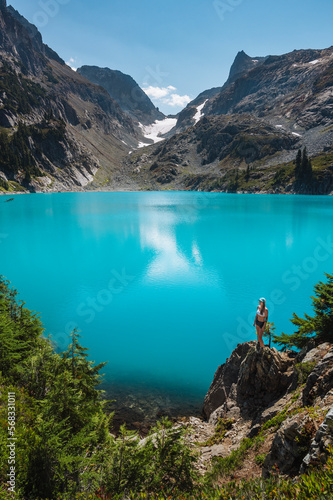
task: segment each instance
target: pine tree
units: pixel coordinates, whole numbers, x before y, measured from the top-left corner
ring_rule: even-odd
[[[248,182],[250,177],[250,168],[248,164],[246,171],[245,179],[247,183]]]
[[[306,172],[307,168],[308,160],[307,150],[306,145],[303,150],[301,161],[301,170],[303,173]]]
[[[299,179],[301,170],[302,158],[302,152],[300,148],[297,153],[296,159],[295,162],[295,176],[296,180]]]
[[[297,183],[311,185],[313,181],[313,171],[311,161],[308,157],[307,150],[304,146],[303,152],[299,149],[296,157],[295,164],[295,179]]]
[[[28,358],[31,353],[36,349],[43,331],[42,325],[36,314],[33,313],[24,307],[24,302],[19,303],[17,300],[17,291],[9,288],[9,283],[0,275],[0,369],[7,379],[13,383],[20,383],[20,379],[19,368],[22,361]]]
[[[312,317],[306,313],[302,319],[294,312],[291,321],[297,328],[296,332],[290,335],[282,333],[281,335],[274,335],[273,340],[285,348],[295,347],[302,348],[307,345],[310,340],[316,345],[326,342],[332,343],[333,339],[333,275],[325,273],[327,279],[327,283],[319,282],[314,287],[315,295],[312,299],[314,314]]]
[[[306,181],[309,183],[312,183],[313,179],[313,173],[312,164],[310,159],[308,159],[307,166],[305,174]]]

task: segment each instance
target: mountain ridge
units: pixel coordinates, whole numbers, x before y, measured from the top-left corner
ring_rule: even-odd
[[[230,191],[234,192],[327,193],[332,192],[333,128],[333,48],[297,50],[280,56],[251,57],[241,50],[236,56],[224,85],[203,91],[179,114],[177,124],[162,137],[155,126],[161,128],[163,116],[130,76],[107,68],[92,67],[95,73],[101,71],[103,78],[118,80],[109,89],[93,83],[67,66],[57,53],[45,45],[37,28],[2,0],[0,11],[0,119],[2,147],[7,151],[0,164],[0,191],[5,192],[9,190],[47,191],[88,189],[123,190],[161,189]],[[305,149],[314,164],[312,181],[296,179],[294,163],[298,149]],[[21,149],[13,156],[18,143]],[[21,121],[25,127],[18,128]]]
[[[155,107],[149,98],[132,77],[123,73],[118,70],[113,70],[109,68],[101,68],[97,66],[89,66],[85,65],[77,69],[77,72],[92,82],[104,88],[109,94],[131,118],[145,125],[149,125],[153,123],[157,120],[163,120],[166,116]]]

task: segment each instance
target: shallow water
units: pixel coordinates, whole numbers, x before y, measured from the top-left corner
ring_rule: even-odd
[[[333,197],[308,196],[246,195],[188,192],[115,192],[109,193],[73,193],[39,194],[16,196],[12,202],[3,203],[7,197],[0,197],[0,234],[1,272],[17,289],[29,309],[40,312],[46,334],[50,334],[61,350],[67,346],[69,332],[77,326],[82,334],[81,343],[90,349],[90,357],[97,362],[109,361],[104,370],[106,387],[127,399],[129,395],[135,399],[140,394],[154,394],[164,408],[199,407],[219,364],[223,363],[237,343],[255,339],[255,330],[252,325],[258,298],[265,295],[270,316],[278,332],[292,332],[294,327],[289,321],[294,311],[300,315],[311,312],[311,297],[315,282],[325,279],[324,272],[332,272],[333,238]]]

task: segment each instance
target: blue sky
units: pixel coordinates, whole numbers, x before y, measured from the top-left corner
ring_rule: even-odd
[[[39,29],[45,42],[74,68],[86,64],[117,69],[132,76],[140,86],[146,89],[155,104],[166,114],[174,114],[181,110],[189,100],[194,98],[203,90],[222,85],[228,77],[230,67],[238,51],[243,50],[251,56],[263,56],[271,54],[280,54],[303,48],[326,48],[333,45],[333,0],[136,0],[95,0],[91,2],[83,0],[6,0]]]

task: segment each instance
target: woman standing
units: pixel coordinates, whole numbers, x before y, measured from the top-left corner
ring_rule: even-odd
[[[257,312],[255,318],[253,326],[256,326],[258,340],[260,347],[264,347],[263,339],[262,339],[265,329],[268,318],[268,310],[266,307],[266,303],[265,298],[260,298],[259,300],[259,304],[257,308]]]

